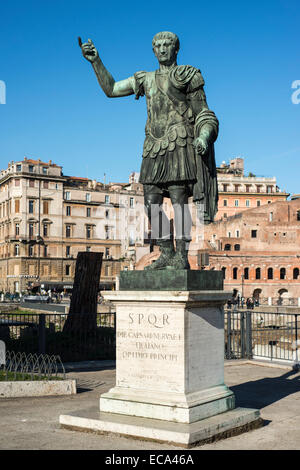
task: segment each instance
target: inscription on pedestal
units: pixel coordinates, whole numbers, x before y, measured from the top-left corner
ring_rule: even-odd
[[[141,313],[137,308],[137,311],[132,310],[119,314],[119,319],[117,325],[117,359],[118,363],[117,378],[117,385],[122,386],[128,386],[149,389],[165,390],[171,388],[178,392],[179,382],[178,378],[183,376],[183,359],[182,350],[183,335],[179,332],[184,323],[184,314],[180,316],[171,311],[159,311],[159,310]]]

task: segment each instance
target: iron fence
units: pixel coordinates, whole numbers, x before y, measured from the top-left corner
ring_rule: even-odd
[[[68,329],[67,314],[53,313],[49,314],[19,313],[0,313],[0,339],[5,341],[7,350],[36,354],[60,355],[62,362],[68,362],[88,360],[115,359],[115,347],[116,333],[115,312],[92,315],[85,314],[77,317],[75,322]],[[253,310],[224,310],[225,359],[256,358],[264,358],[272,360],[282,360],[298,363],[300,359],[300,314],[290,313],[270,313]]]
[[[272,360],[276,360],[291,361],[298,364],[300,358],[300,344],[299,340],[300,320],[300,314],[290,313],[271,313],[255,311],[238,311],[224,310],[225,359],[250,358],[266,358]]]
[[[25,313],[2,313],[0,316],[0,339],[6,343],[6,348],[11,351],[37,354],[60,355],[62,362],[69,362],[87,360],[115,359],[115,313],[100,313],[96,315],[85,314],[77,317],[70,327],[66,321],[69,315],[56,313],[47,314]]]

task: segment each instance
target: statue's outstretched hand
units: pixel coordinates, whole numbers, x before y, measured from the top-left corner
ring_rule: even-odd
[[[88,42],[82,44],[81,40],[82,39],[78,38],[78,41],[82,51],[82,53],[86,60],[87,60],[92,63],[99,57],[98,52],[95,46],[91,40],[92,39],[88,39]]]
[[[197,154],[202,156],[206,154],[208,150],[208,145],[207,140],[203,137],[199,137],[195,139],[193,144]]]

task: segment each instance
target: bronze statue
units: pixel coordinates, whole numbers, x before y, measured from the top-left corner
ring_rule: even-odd
[[[108,97],[120,97],[135,94],[136,98],[146,95],[148,116],[145,132],[146,136],[143,151],[143,158],[140,173],[140,181],[144,187],[144,200],[151,226],[164,227],[162,205],[163,197],[170,197],[174,210],[174,219],[176,238],[176,250],[175,252],[172,236],[161,228],[157,241],[162,255],[147,268],[152,269],[170,268],[181,269],[190,269],[187,255],[190,238],[191,221],[183,216],[189,197],[193,195],[193,202],[204,204],[204,223],[212,223],[217,209],[218,196],[216,168],[214,153],[214,143],[218,134],[218,121],[214,113],[208,107],[204,90],[204,81],[199,69],[186,65],[177,66],[177,56],[179,49],[179,38],[172,32],[160,32],[154,36],[152,43],[154,53],[159,63],[159,69],[152,72],[141,71],[126,79],[116,82],[103,64],[96,48],[90,39],[83,45],[79,37],[79,43],[84,57],[91,62],[101,88]]]

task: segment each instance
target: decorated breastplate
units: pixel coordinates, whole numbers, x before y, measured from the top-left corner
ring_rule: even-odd
[[[185,109],[182,114],[176,106],[164,91],[164,81],[168,77],[160,76],[155,77],[155,73],[149,73],[145,85],[145,89],[147,101],[148,115],[148,119],[146,127],[146,136],[144,144],[143,153],[143,158],[154,158],[158,155],[163,156],[168,152],[172,152],[179,147],[186,147],[187,143],[192,144],[194,139],[194,125],[189,121],[190,117],[190,109]]]

